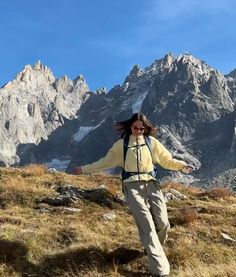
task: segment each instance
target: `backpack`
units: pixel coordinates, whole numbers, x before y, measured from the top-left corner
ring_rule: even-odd
[[[156,179],[159,179],[158,173],[157,169],[155,165],[152,166],[154,166],[153,171],[149,172],[126,172],[123,167],[122,174],[122,180],[128,179],[131,176],[139,174],[137,173],[142,173],[149,174]],[[124,159],[124,164],[125,162],[128,149],[129,141],[129,136],[125,136],[124,139],[123,147]],[[150,153],[152,157],[152,151],[151,140],[149,136],[144,136],[145,142],[150,152]]]

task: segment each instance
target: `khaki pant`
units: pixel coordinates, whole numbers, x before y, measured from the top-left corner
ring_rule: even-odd
[[[127,202],[131,212],[136,222],[141,242],[147,253],[149,264],[149,269],[152,274],[161,275],[168,275],[170,270],[169,263],[165,254],[163,248],[164,243],[167,238],[167,232],[170,226],[168,219],[166,206],[162,192],[159,185],[155,181],[151,180],[152,181],[140,181],[130,182],[124,183],[124,193],[126,197]]]

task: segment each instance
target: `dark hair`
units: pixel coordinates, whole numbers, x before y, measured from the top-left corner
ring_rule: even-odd
[[[138,120],[142,121],[145,129],[143,135],[155,135],[156,131],[156,127],[148,120],[144,114],[140,113],[135,113],[131,118],[125,121],[120,122],[116,122],[115,127],[116,130],[121,134],[121,138],[123,138],[126,136],[127,136],[131,135],[131,127],[134,122]]]

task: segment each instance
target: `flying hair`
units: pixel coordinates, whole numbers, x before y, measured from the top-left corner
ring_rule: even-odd
[[[120,122],[116,122],[115,127],[116,131],[121,134],[121,138],[123,138],[126,136],[132,135],[131,134],[131,127],[134,122],[138,120],[142,121],[144,126],[144,131],[143,135],[146,136],[150,135],[154,136],[156,133],[157,129],[147,118],[144,114],[140,113],[135,113],[131,118],[125,121]]]

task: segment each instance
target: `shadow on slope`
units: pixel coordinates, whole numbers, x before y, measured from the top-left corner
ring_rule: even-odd
[[[70,272],[74,272],[76,276],[86,276],[85,273],[95,269],[99,272],[108,272],[117,265],[123,265],[143,256],[143,253],[134,249],[122,248],[118,248],[110,252],[107,252],[101,249],[94,247],[71,250],[45,257],[41,263],[37,264],[30,263],[27,259],[28,250],[25,245],[19,242],[13,242],[6,240],[0,240],[0,263],[10,266],[23,277],[32,276],[62,276],[62,273]],[[122,271],[123,276],[146,276],[141,273],[130,272],[123,270]]]
[[[46,257],[44,261],[40,265],[41,270],[40,271],[41,275],[46,276],[56,276],[55,273],[60,272],[60,268],[64,272],[71,271],[72,267],[77,274],[82,273],[86,273],[87,271],[96,269],[99,272],[106,272],[110,269],[114,267],[114,265],[119,265],[126,264],[137,258],[141,257],[143,254],[137,250],[130,249],[124,248],[118,248],[110,252],[105,251],[95,247],[89,247],[91,248],[73,250],[51,256]]]
[[[23,243],[15,241],[1,240],[0,241],[0,264],[7,264],[5,265],[10,266],[17,272],[23,273],[22,274],[22,276],[29,276],[27,275],[29,274],[25,275],[25,272],[37,272],[37,266],[36,266],[28,261],[27,258],[28,249]]]

